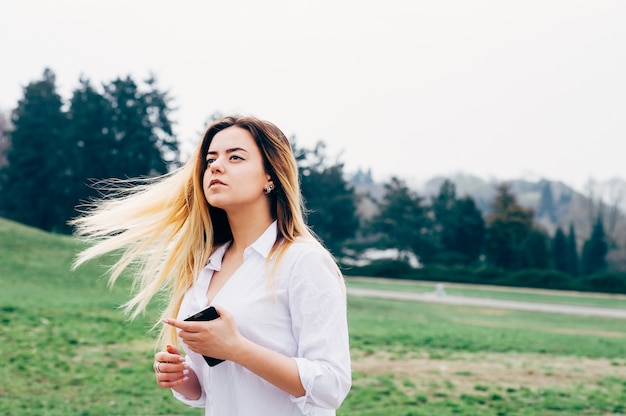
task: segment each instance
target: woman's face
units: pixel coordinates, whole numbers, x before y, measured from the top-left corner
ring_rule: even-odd
[[[206,156],[207,166],[203,179],[203,188],[205,197],[209,205],[223,209],[227,212],[244,209],[269,209],[268,197],[264,194],[264,190],[270,182],[270,177],[265,170],[262,155],[252,135],[247,130],[233,126],[220,131],[213,137]]]

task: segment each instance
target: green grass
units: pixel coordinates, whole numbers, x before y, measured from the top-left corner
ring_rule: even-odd
[[[349,297],[349,318],[354,369],[354,386],[338,415],[611,415],[626,414],[626,320],[586,317]],[[95,261],[71,273],[70,266],[79,243],[69,237],[49,234],[0,219],[0,353],[3,358],[0,368],[0,415],[202,415],[202,410],[188,408],[172,398],[171,393],[155,386],[152,368],[153,343],[148,329],[157,316],[155,304],[145,315],[130,323],[117,307],[128,298],[128,283],[124,281],[109,290],[103,277],[106,268]],[[598,296],[528,291],[526,295],[543,302],[566,295],[575,304],[597,305]],[[494,292],[513,300],[525,291],[476,288],[458,287],[465,295],[490,296]],[[383,283],[390,290],[410,290],[411,282],[390,282]],[[610,298],[613,307],[619,307],[620,298]],[[453,293],[457,286],[446,285],[447,293]]]

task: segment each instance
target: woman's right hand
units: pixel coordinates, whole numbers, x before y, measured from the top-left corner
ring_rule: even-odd
[[[180,386],[189,379],[188,375],[190,370],[185,362],[185,358],[181,354],[179,349],[171,345],[167,345],[166,351],[161,351],[155,354],[154,368],[157,384],[163,388],[172,388]]]

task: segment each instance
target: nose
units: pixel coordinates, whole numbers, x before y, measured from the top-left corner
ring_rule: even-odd
[[[209,166],[209,168],[212,173],[219,172],[223,172],[223,168],[221,160],[221,158],[215,158],[211,163]]]

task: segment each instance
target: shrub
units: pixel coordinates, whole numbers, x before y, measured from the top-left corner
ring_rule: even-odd
[[[559,289],[564,290],[573,289],[573,280],[571,276],[559,271],[548,269],[549,270],[526,269],[515,272],[503,276],[494,283],[502,285],[522,287],[526,287],[552,289]]]
[[[617,273],[606,272],[604,273],[598,273],[588,276],[583,277],[577,280],[576,290],[589,291],[611,293],[617,293],[626,294],[626,275]]]

